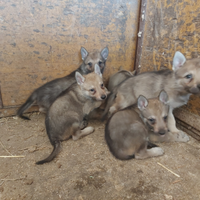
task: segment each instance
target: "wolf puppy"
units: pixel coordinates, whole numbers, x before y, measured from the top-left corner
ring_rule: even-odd
[[[131,72],[126,70],[121,70],[111,76],[109,79],[108,86],[107,88],[111,88],[107,90],[110,91],[108,92],[113,91],[113,89],[123,81],[128,78],[134,76],[135,72]],[[100,108],[97,109],[92,112],[91,113],[89,117],[90,118],[98,120],[101,120],[102,118],[102,117],[104,110],[105,106],[108,102],[105,101]],[[87,122],[87,119],[86,120]]]
[[[102,100],[106,99],[108,91],[104,86],[102,79],[102,75],[99,66],[95,64],[95,72],[91,73],[87,75],[83,76],[78,72],[75,73],[77,83],[74,84],[69,88],[62,93],[51,106],[48,111],[45,121],[46,129],[50,141],[54,148],[51,154],[47,158],[36,163],[37,164],[42,164],[51,161],[58,153],[60,149],[61,141],[69,139],[72,135],[72,140],[78,140],[80,137],[88,135],[94,131],[93,127],[85,127],[82,121],[85,115],[87,115],[94,109],[100,106],[102,102]]]
[[[130,77],[133,77],[135,75],[135,71],[131,72],[126,70],[121,70],[119,71],[114,74],[109,78],[108,87],[107,87],[109,91],[114,91],[112,90],[122,82]]]
[[[138,103],[123,110],[116,112],[108,121],[105,128],[105,138],[111,152],[115,157],[121,160],[127,160],[132,158],[141,159],[149,158],[150,157],[163,155],[164,151],[159,147],[149,142],[148,141],[148,132],[152,131],[156,134],[163,136],[167,133],[167,118],[169,107],[167,104],[168,98],[166,91],[162,91],[158,98],[150,99],[147,100],[142,94],[137,100]],[[146,149],[151,146],[153,148]]]
[[[136,76],[132,77],[121,83],[117,89],[109,95],[108,103],[105,109],[104,115],[109,111],[110,115],[118,110],[125,108],[135,103],[139,95],[143,95],[147,98],[153,98],[157,96],[159,92],[164,89],[167,93],[169,97],[169,103],[168,101],[170,107],[168,117],[168,128],[172,134],[171,133],[172,139],[167,141],[173,141],[186,142],[190,139],[185,133],[181,131],[176,128],[175,119],[172,113],[174,109],[183,105],[187,103],[191,94],[195,94],[200,93],[200,58],[195,59],[187,60],[182,53],[176,51],[173,61],[173,71],[168,69],[164,70],[143,73]],[[159,137],[153,137],[154,141],[159,141],[163,140]]]
[[[29,120],[29,118],[25,116],[23,116],[23,113],[35,102],[39,106],[39,110],[40,112],[44,112],[46,113],[49,107],[62,92],[74,83],[76,82],[75,77],[75,72],[78,71],[81,75],[87,74],[94,71],[94,68],[95,64],[99,64],[101,71],[102,74],[104,70],[106,65],[106,61],[109,52],[107,47],[102,50],[101,52],[97,51],[91,52],[93,53],[88,53],[86,49],[82,47],[81,48],[81,54],[83,62],[78,69],[74,71],[70,74],[62,78],[59,78],[51,81],[45,84],[34,91],[27,100],[19,109],[16,114],[21,118]]]

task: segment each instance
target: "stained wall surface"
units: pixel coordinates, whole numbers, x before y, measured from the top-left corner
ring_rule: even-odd
[[[109,49],[109,57],[107,61],[107,68],[104,74],[105,80],[113,73],[117,71],[120,66],[128,70],[133,70],[134,64],[137,35],[139,8],[140,1],[136,0],[110,0],[106,1],[88,0],[70,0],[66,1],[62,0],[33,0],[29,1],[23,0],[4,0],[0,2],[0,88],[1,92],[0,105],[0,117],[14,114],[16,110],[28,97],[34,89],[53,79],[67,75],[74,70],[79,67],[81,60],[80,50],[81,46],[85,47],[89,52],[95,49],[102,49],[107,46]]]

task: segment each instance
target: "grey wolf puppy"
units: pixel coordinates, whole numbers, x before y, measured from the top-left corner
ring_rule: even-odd
[[[128,78],[134,76],[135,72],[136,71],[131,72],[126,70],[119,70],[118,72],[112,75],[109,79],[108,86],[107,88],[111,88],[110,89],[110,90],[108,89],[108,91],[114,91],[112,90],[123,81]],[[105,103],[103,103],[101,107],[97,109],[90,113],[89,118],[94,119],[98,119],[98,120],[102,118],[102,115],[104,111],[105,105],[107,104],[106,100]]]
[[[189,138],[185,133],[181,131],[176,128],[175,119],[172,113],[174,109],[183,105],[187,103],[191,94],[195,94],[200,93],[200,60],[199,58],[188,60],[187,61],[183,54],[179,52],[176,52],[173,61],[173,71],[168,69],[166,70],[155,71],[143,73],[136,76],[130,78],[121,83],[117,89],[109,95],[108,103],[104,112],[104,117],[108,112],[111,114],[119,110],[127,107],[135,103],[139,95],[143,95],[147,98],[153,98],[157,96],[160,91],[164,89],[167,93],[169,97],[169,101],[168,102],[170,107],[168,117],[168,128],[173,136],[170,141],[188,142]],[[154,140],[159,142],[161,137],[154,137]]]
[[[67,140],[72,136],[72,140],[78,140],[80,137],[88,135],[94,131],[93,127],[85,127],[83,120],[84,116],[89,114],[92,110],[100,106],[103,99],[104,101],[107,97],[108,92],[103,83],[102,76],[99,66],[96,63],[95,68],[95,72],[83,76],[78,72],[75,73],[75,77],[77,82],[71,86],[60,95],[54,102],[49,109],[47,113],[45,121],[46,129],[50,141],[54,148],[51,154],[47,158],[36,163],[37,164],[41,164],[52,161],[58,153],[60,149],[61,141]]]
[[[158,98],[148,99],[148,100],[143,96],[141,94],[137,100],[137,103],[129,107],[119,111],[114,114],[108,121],[105,128],[105,138],[109,148],[112,154],[118,159],[123,160],[127,160],[132,158],[141,159],[149,158],[150,157],[163,155],[164,151],[159,147],[153,144],[148,141],[149,132],[152,131],[156,134],[163,136],[167,133],[167,119],[169,108],[167,104],[168,98],[167,93],[162,90]],[[149,147],[153,147],[149,149]]]
[[[133,77],[135,75],[135,71],[131,72],[126,70],[122,70],[118,71],[118,72],[114,74],[109,78],[108,87],[107,87],[109,91],[113,91],[114,88],[122,82],[130,77]]]
[[[124,70],[120,69],[119,71],[114,74],[110,77],[108,83],[108,87],[106,88],[110,88],[108,90],[113,93],[122,82],[129,78],[134,76],[136,72],[136,71],[131,72],[131,71]],[[96,114],[96,109],[92,114],[92,116],[90,117],[94,118],[94,114],[93,113],[95,113],[95,117],[98,116],[98,119],[104,120],[106,116],[102,115],[104,114],[104,110],[102,109],[98,109],[98,114]],[[108,97],[105,102],[104,105],[104,109],[106,104],[111,105],[112,103],[112,98],[109,98],[109,94]]]
[[[43,85],[35,90],[30,96],[25,103],[21,106],[17,112],[17,115],[22,118],[25,119],[29,120],[29,118],[25,116],[23,116],[23,114],[35,101],[39,107],[39,111],[42,112],[46,113],[49,107],[62,92],[74,83],[76,82],[75,77],[75,72],[78,71],[81,75],[87,74],[94,71],[94,68],[95,64],[99,64],[101,71],[102,74],[106,66],[106,61],[109,52],[107,47],[104,48],[101,52],[97,51],[91,52],[93,53],[88,53],[86,49],[82,47],[81,48],[81,54],[83,62],[82,63],[78,69],[74,71],[70,74],[64,77],[53,80]]]

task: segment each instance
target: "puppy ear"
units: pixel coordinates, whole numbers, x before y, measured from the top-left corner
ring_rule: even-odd
[[[88,55],[88,54],[87,50],[83,47],[81,47],[81,52],[82,60],[84,60]]]
[[[95,65],[95,73],[98,74],[102,79],[102,74],[100,70],[100,68],[96,63]]]
[[[109,53],[108,47],[105,47],[101,52],[101,55],[106,61]]]
[[[78,85],[82,85],[84,83],[85,79],[79,72],[76,72],[75,75],[76,80],[78,84]]]
[[[147,107],[148,103],[148,101],[144,96],[140,95],[137,101],[137,107],[141,110],[145,109]]]
[[[162,90],[159,95],[159,100],[165,104],[167,104],[168,100],[168,96],[166,92],[163,90]]]
[[[175,71],[181,67],[186,61],[186,58],[185,57],[181,52],[177,51],[174,56],[173,61],[173,65],[172,69]]]

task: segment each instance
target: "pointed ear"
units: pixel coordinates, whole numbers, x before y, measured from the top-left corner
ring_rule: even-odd
[[[102,79],[102,74],[100,70],[100,68],[96,63],[95,65],[95,73],[98,74]]]
[[[75,75],[76,80],[78,84],[78,85],[82,85],[84,83],[85,79],[79,72],[76,72]]]
[[[162,90],[159,95],[159,100],[165,104],[168,102],[168,97],[167,93],[163,90]]]
[[[144,96],[140,95],[137,101],[137,107],[141,110],[145,109],[147,107],[148,103],[148,101]]]
[[[84,60],[88,55],[88,54],[87,50],[83,47],[81,47],[81,52],[82,60]]]
[[[101,52],[101,55],[106,61],[107,59],[109,52],[108,48],[106,46]]]
[[[175,71],[181,67],[186,61],[186,58],[185,57],[181,52],[177,51],[174,56],[173,61],[173,65],[172,69]]]

